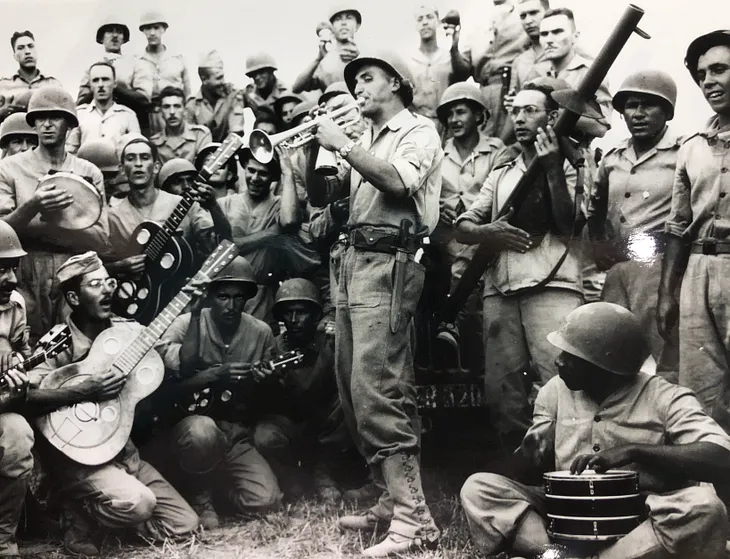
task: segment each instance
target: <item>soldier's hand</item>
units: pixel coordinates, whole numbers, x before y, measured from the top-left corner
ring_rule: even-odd
[[[283,146],[283,144],[279,144],[274,148],[276,153],[278,153],[281,171],[282,176],[291,176],[293,172],[292,157],[294,150],[291,148]]]
[[[226,375],[228,379],[234,382],[238,382],[238,381],[254,379],[253,365],[249,363],[238,362],[228,363],[227,366]]]
[[[120,373],[114,370],[110,370],[101,375],[88,378],[80,383],[77,387],[82,398],[98,402],[109,400],[117,396],[124,386],[126,381],[126,377]]]
[[[516,95],[516,91],[513,89],[511,89],[504,98],[503,103],[504,108],[507,113],[511,113]]]
[[[36,189],[32,198],[34,206],[38,212],[56,211],[67,207],[72,204],[74,200],[73,196],[63,189],[57,188],[55,184],[45,184]]]
[[[606,271],[612,268],[617,263],[621,261],[617,256],[615,247],[609,241],[593,241],[592,245],[594,260],[599,271]]]
[[[484,225],[485,236],[490,244],[494,246],[496,250],[511,250],[523,253],[532,248],[532,242],[529,233],[511,225],[508,221],[515,211],[512,208],[509,213],[490,224]]]
[[[206,183],[198,181],[194,181],[193,185],[190,189],[191,197],[202,207],[206,209],[211,209],[216,202],[216,193],[212,186]]]
[[[5,375],[9,370],[16,369],[22,372],[22,359],[18,359],[15,353],[11,351],[0,353],[0,376]]]
[[[345,224],[349,218],[349,208],[350,200],[349,196],[331,203],[330,206],[330,212],[334,220],[339,224]]]
[[[601,474],[610,469],[622,467],[633,462],[633,445],[622,445],[611,449],[601,451],[595,454],[585,455],[581,455],[576,458],[571,465],[570,470],[572,474],[581,474],[587,469],[592,469]]]
[[[559,141],[551,125],[545,129],[539,128],[536,135],[535,146],[538,158],[546,169],[552,167],[561,166],[562,160]]]
[[[679,304],[675,296],[660,289],[657,303],[656,318],[658,330],[659,334],[668,342],[671,338],[671,333],[675,326],[679,317]]]
[[[330,118],[325,116],[321,118],[316,131],[316,139],[321,147],[330,151],[336,152],[341,148],[345,146],[349,140],[348,138],[339,126]]]
[[[360,53],[359,49],[355,43],[351,40],[343,45],[340,51],[340,57],[343,62],[347,63],[353,60],[358,57]]]
[[[518,450],[531,465],[541,468],[551,468],[551,463],[554,459],[555,429],[551,429],[546,432],[539,432],[529,431],[524,438]]]
[[[254,377],[256,381],[261,381],[274,375],[274,369],[271,364],[268,360],[264,360],[259,362],[255,363],[251,366]]]
[[[140,254],[131,256],[113,263],[111,267],[115,274],[124,277],[137,277],[145,271],[145,264],[146,254]]]

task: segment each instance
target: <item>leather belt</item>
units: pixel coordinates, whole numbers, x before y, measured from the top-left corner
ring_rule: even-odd
[[[691,254],[715,255],[722,254],[730,254],[730,241],[710,239],[705,239],[701,241],[696,241],[692,243],[691,250]]]
[[[414,236],[409,236],[405,242],[403,247],[398,234],[389,231],[367,228],[357,228],[350,231],[348,237],[349,245],[359,250],[387,253],[395,255],[398,249],[404,250],[410,254],[415,254],[420,246],[420,242],[418,238]]]

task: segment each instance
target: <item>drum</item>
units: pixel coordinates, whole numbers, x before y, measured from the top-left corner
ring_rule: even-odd
[[[639,492],[638,472],[618,470],[610,470],[603,474],[599,474],[591,470],[587,470],[582,474],[576,475],[566,471],[547,473],[544,477],[548,523],[548,534],[552,540],[563,541],[610,542],[626,535],[642,522],[645,516],[644,498]]]
[[[97,223],[102,213],[102,197],[95,187],[80,175],[68,172],[61,171],[43,177],[39,182],[39,186],[52,183],[56,188],[65,190],[73,196],[74,200],[72,204],[63,209],[42,214],[42,220],[61,229],[72,230],[80,230],[88,228]]]

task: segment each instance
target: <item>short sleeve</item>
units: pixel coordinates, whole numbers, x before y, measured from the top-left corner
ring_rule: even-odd
[[[478,224],[482,224],[489,223],[492,218],[492,209],[495,186],[501,175],[503,170],[498,169],[491,172],[482,186],[479,193],[466,212],[457,217],[455,222],[455,226],[464,221],[469,221]]]
[[[691,192],[691,182],[686,168],[687,156],[690,149],[690,144],[686,143],[680,149],[674,176],[672,197],[670,214],[665,225],[665,232],[681,238],[689,227],[692,221]]]
[[[403,137],[390,157],[389,161],[396,169],[410,197],[426,183],[426,178],[436,162],[440,149],[440,140],[435,128],[424,124],[415,127]]]
[[[15,185],[14,180],[9,171],[7,164],[0,163],[0,216],[4,216],[13,212],[16,208]]]

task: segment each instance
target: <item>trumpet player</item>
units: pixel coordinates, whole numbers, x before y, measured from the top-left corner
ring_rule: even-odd
[[[367,531],[388,525],[388,535],[382,542],[363,551],[365,557],[385,557],[410,551],[436,547],[440,534],[426,504],[421,482],[418,457],[420,449],[419,425],[413,380],[412,319],[423,287],[424,267],[413,257],[419,246],[419,235],[431,233],[438,221],[438,202],[441,185],[441,163],[443,155],[438,134],[432,121],[406,110],[413,100],[413,77],[405,62],[397,54],[385,51],[374,56],[357,58],[345,67],[345,80],[349,89],[362,103],[362,114],[372,122],[356,145],[330,117],[318,117],[316,139],[321,148],[339,153],[352,167],[340,185],[350,184],[349,244],[341,265],[336,318],[337,333],[336,370],[339,393],[348,426],[373,471],[374,478],[383,492],[377,504],[362,515],[344,516],[338,521],[342,529]],[[307,179],[315,190],[328,188],[310,166]]]

